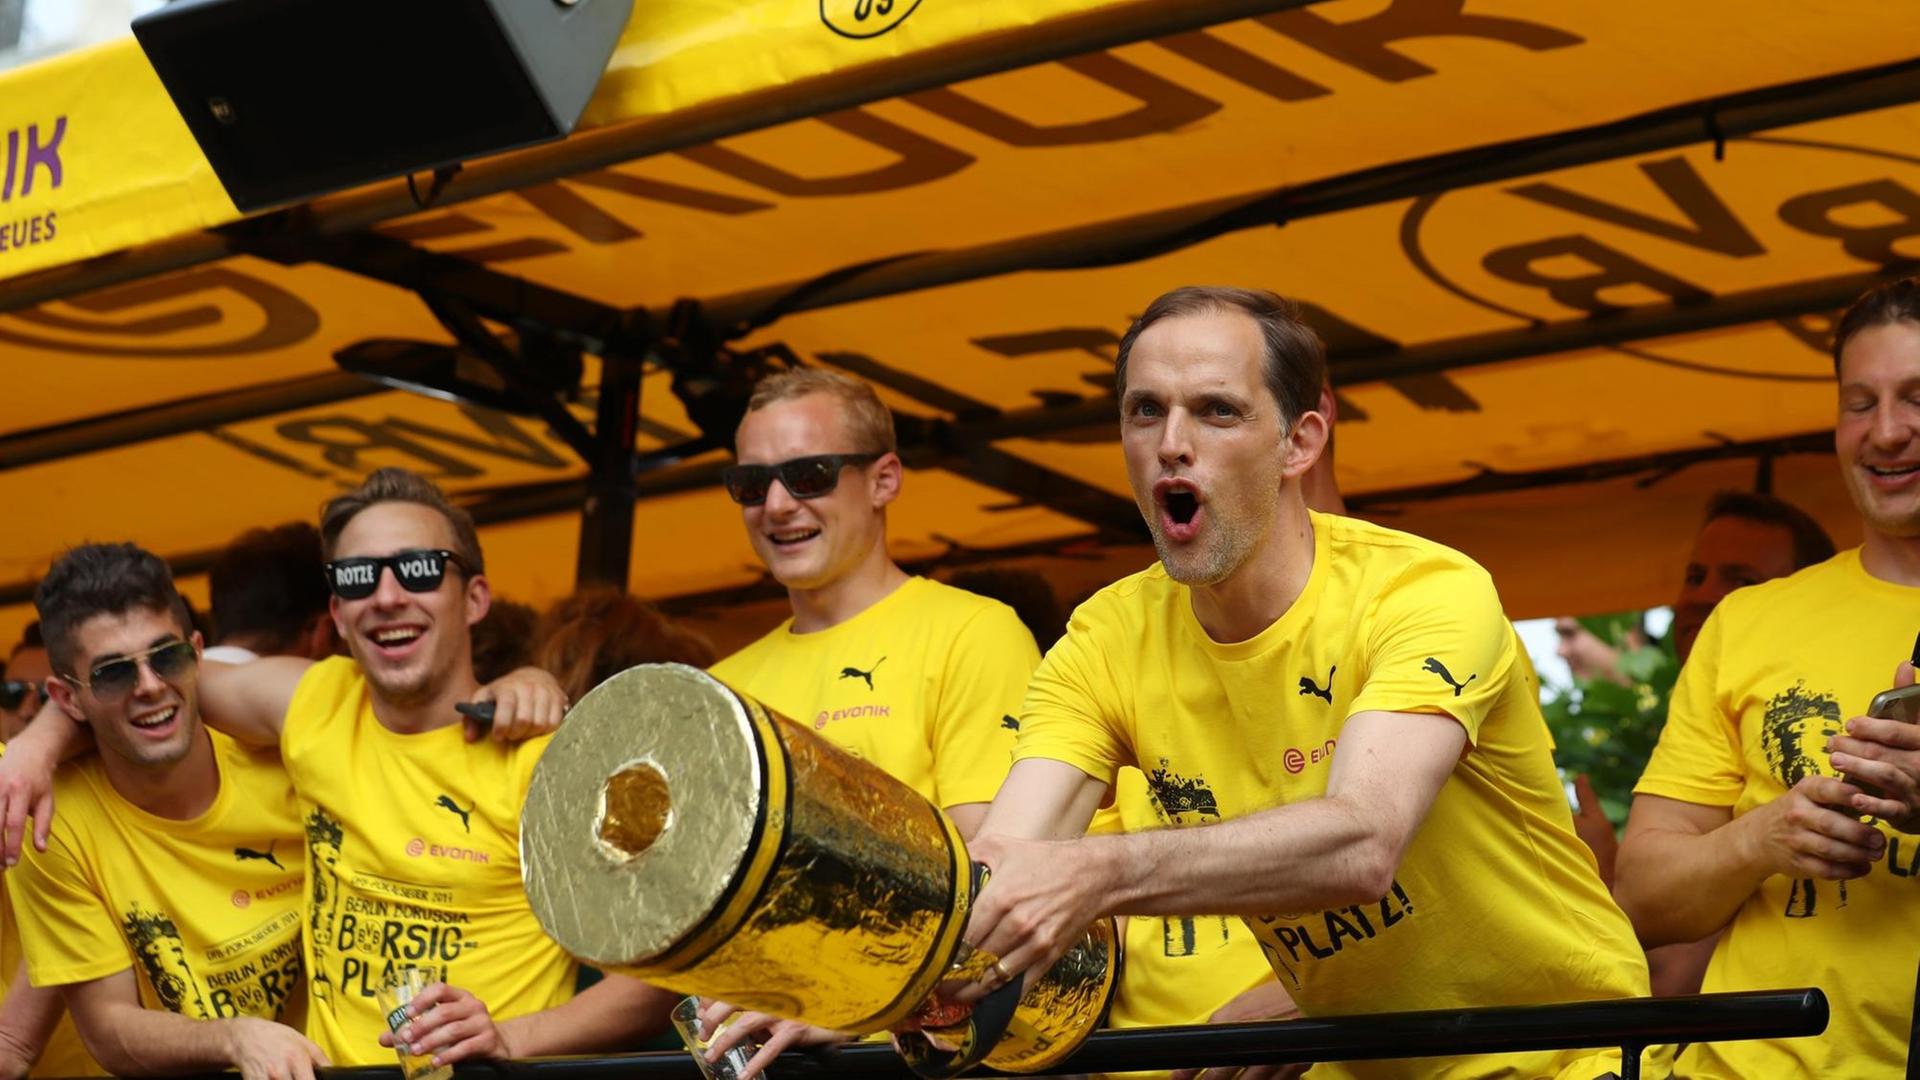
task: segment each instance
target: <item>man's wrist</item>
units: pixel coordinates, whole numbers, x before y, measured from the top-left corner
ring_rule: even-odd
[[[1071,864],[1074,870],[1066,878],[1076,885],[1083,896],[1098,903],[1100,914],[1117,909],[1132,897],[1125,895],[1129,876],[1120,872],[1127,861],[1129,842],[1138,838],[1125,834],[1113,835],[1087,836],[1067,843],[1074,854]]]

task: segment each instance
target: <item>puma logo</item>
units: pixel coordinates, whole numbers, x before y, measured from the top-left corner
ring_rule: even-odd
[[[839,679],[858,677],[864,680],[868,686],[870,691],[874,689],[873,674],[884,661],[886,657],[882,656],[871,668],[864,671],[855,667],[849,666],[841,668]]]
[[[1326,685],[1324,689],[1319,686],[1309,677],[1302,676],[1299,680],[1299,696],[1315,696],[1321,698],[1328,704],[1332,704],[1333,698],[1332,692],[1334,675],[1337,670],[1337,665],[1330,667]]]
[[[445,809],[459,817],[463,824],[463,829],[470,833],[470,817],[471,809],[461,809],[449,795],[441,794],[436,801],[434,806]]]
[[[1425,660],[1423,669],[1437,675],[1446,683],[1453,688],[1455,697],[1460,697],[1467,685],[1477,678],[1477,673],[1471,674],[1465,682],[1456,681],[1444,664],[1435,658],[1430,657]]]
[[[1016,717],[1009,715],[1003,715],[1001,722],[1001,726],[1005,729],[1016,731],[1020,731],[1020,723]]]
[[[274,848],[278,841],[272,841],[265,853],[244,847],[238,847],[233,850],[236,860],[243,862],[251,860],[264,861],[284,871],[285,867],[279,862],[274,854]]]

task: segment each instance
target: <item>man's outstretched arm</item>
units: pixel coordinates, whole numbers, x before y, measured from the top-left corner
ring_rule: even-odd
[[[1195,913],[1254,914],[1323,908],[1376,900],[1388,892],[1405,851],[1466,746],[1466,730],[1449,715],[1374,712],[1357,714],[1344,726],[1324,797],[1217,824],[1050,842],[1032,840],[1060,834],[1045,816],[1074,801],[1057,782],[1032,812],[1023,812],[1012,776],[971,850],[994,871],[975,908],[966,937],[970,943],[998,957],[1008,972],[1050,965],[1095,918],[1105,914],[1174,915]],[[977,984],[960,997],[977,997],[987,988]]]
[[[4,1000],[0,1005],[0,1076],[12,1080],[26,1076],[44,1049],[59,1019],[63,1007],[59,992],[51,988],[34,988],[28,980],[25,964],[21,963],[14,974]]]
[[[113,1075],[139,1077],[236,1069],[245,1080],[312,1080],[314,1067],[329,1064],[323,1052],[299,1032],[279,1023],[252,1017],[197,1021],[165,1010],[142,1008],[135,975],[130,968],[112,975],[62,988],[82,1041],[96,1061]]]

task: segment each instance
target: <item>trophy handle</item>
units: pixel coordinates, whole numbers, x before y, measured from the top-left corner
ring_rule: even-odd
[[[993,989],[976,1004],[967,1019],[956,1050],[941,1049],[920,1031],[897,1032],[895,1036],[901,1055],[910,1069],[924,1080],[949,1080],[980,1064],[997,1045],[1009,1027],[1024,992],[1025,976],[1020,976]],[[984,864],[974,861],[969,863],[971,881],[970,896],[979,896],[990,873]]]

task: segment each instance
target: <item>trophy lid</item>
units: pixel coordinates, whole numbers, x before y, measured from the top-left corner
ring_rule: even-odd
[[[749,712],[739,697],[712,676],[683,664],[636,666],[605,681],[574,705],[534,771],[522,814],[521,847],[523,880],[533,912],[551,937],[575,956],[601,966],[633,968],[663,956],[709,927],[747,871],[764,826],[767,770]]]

